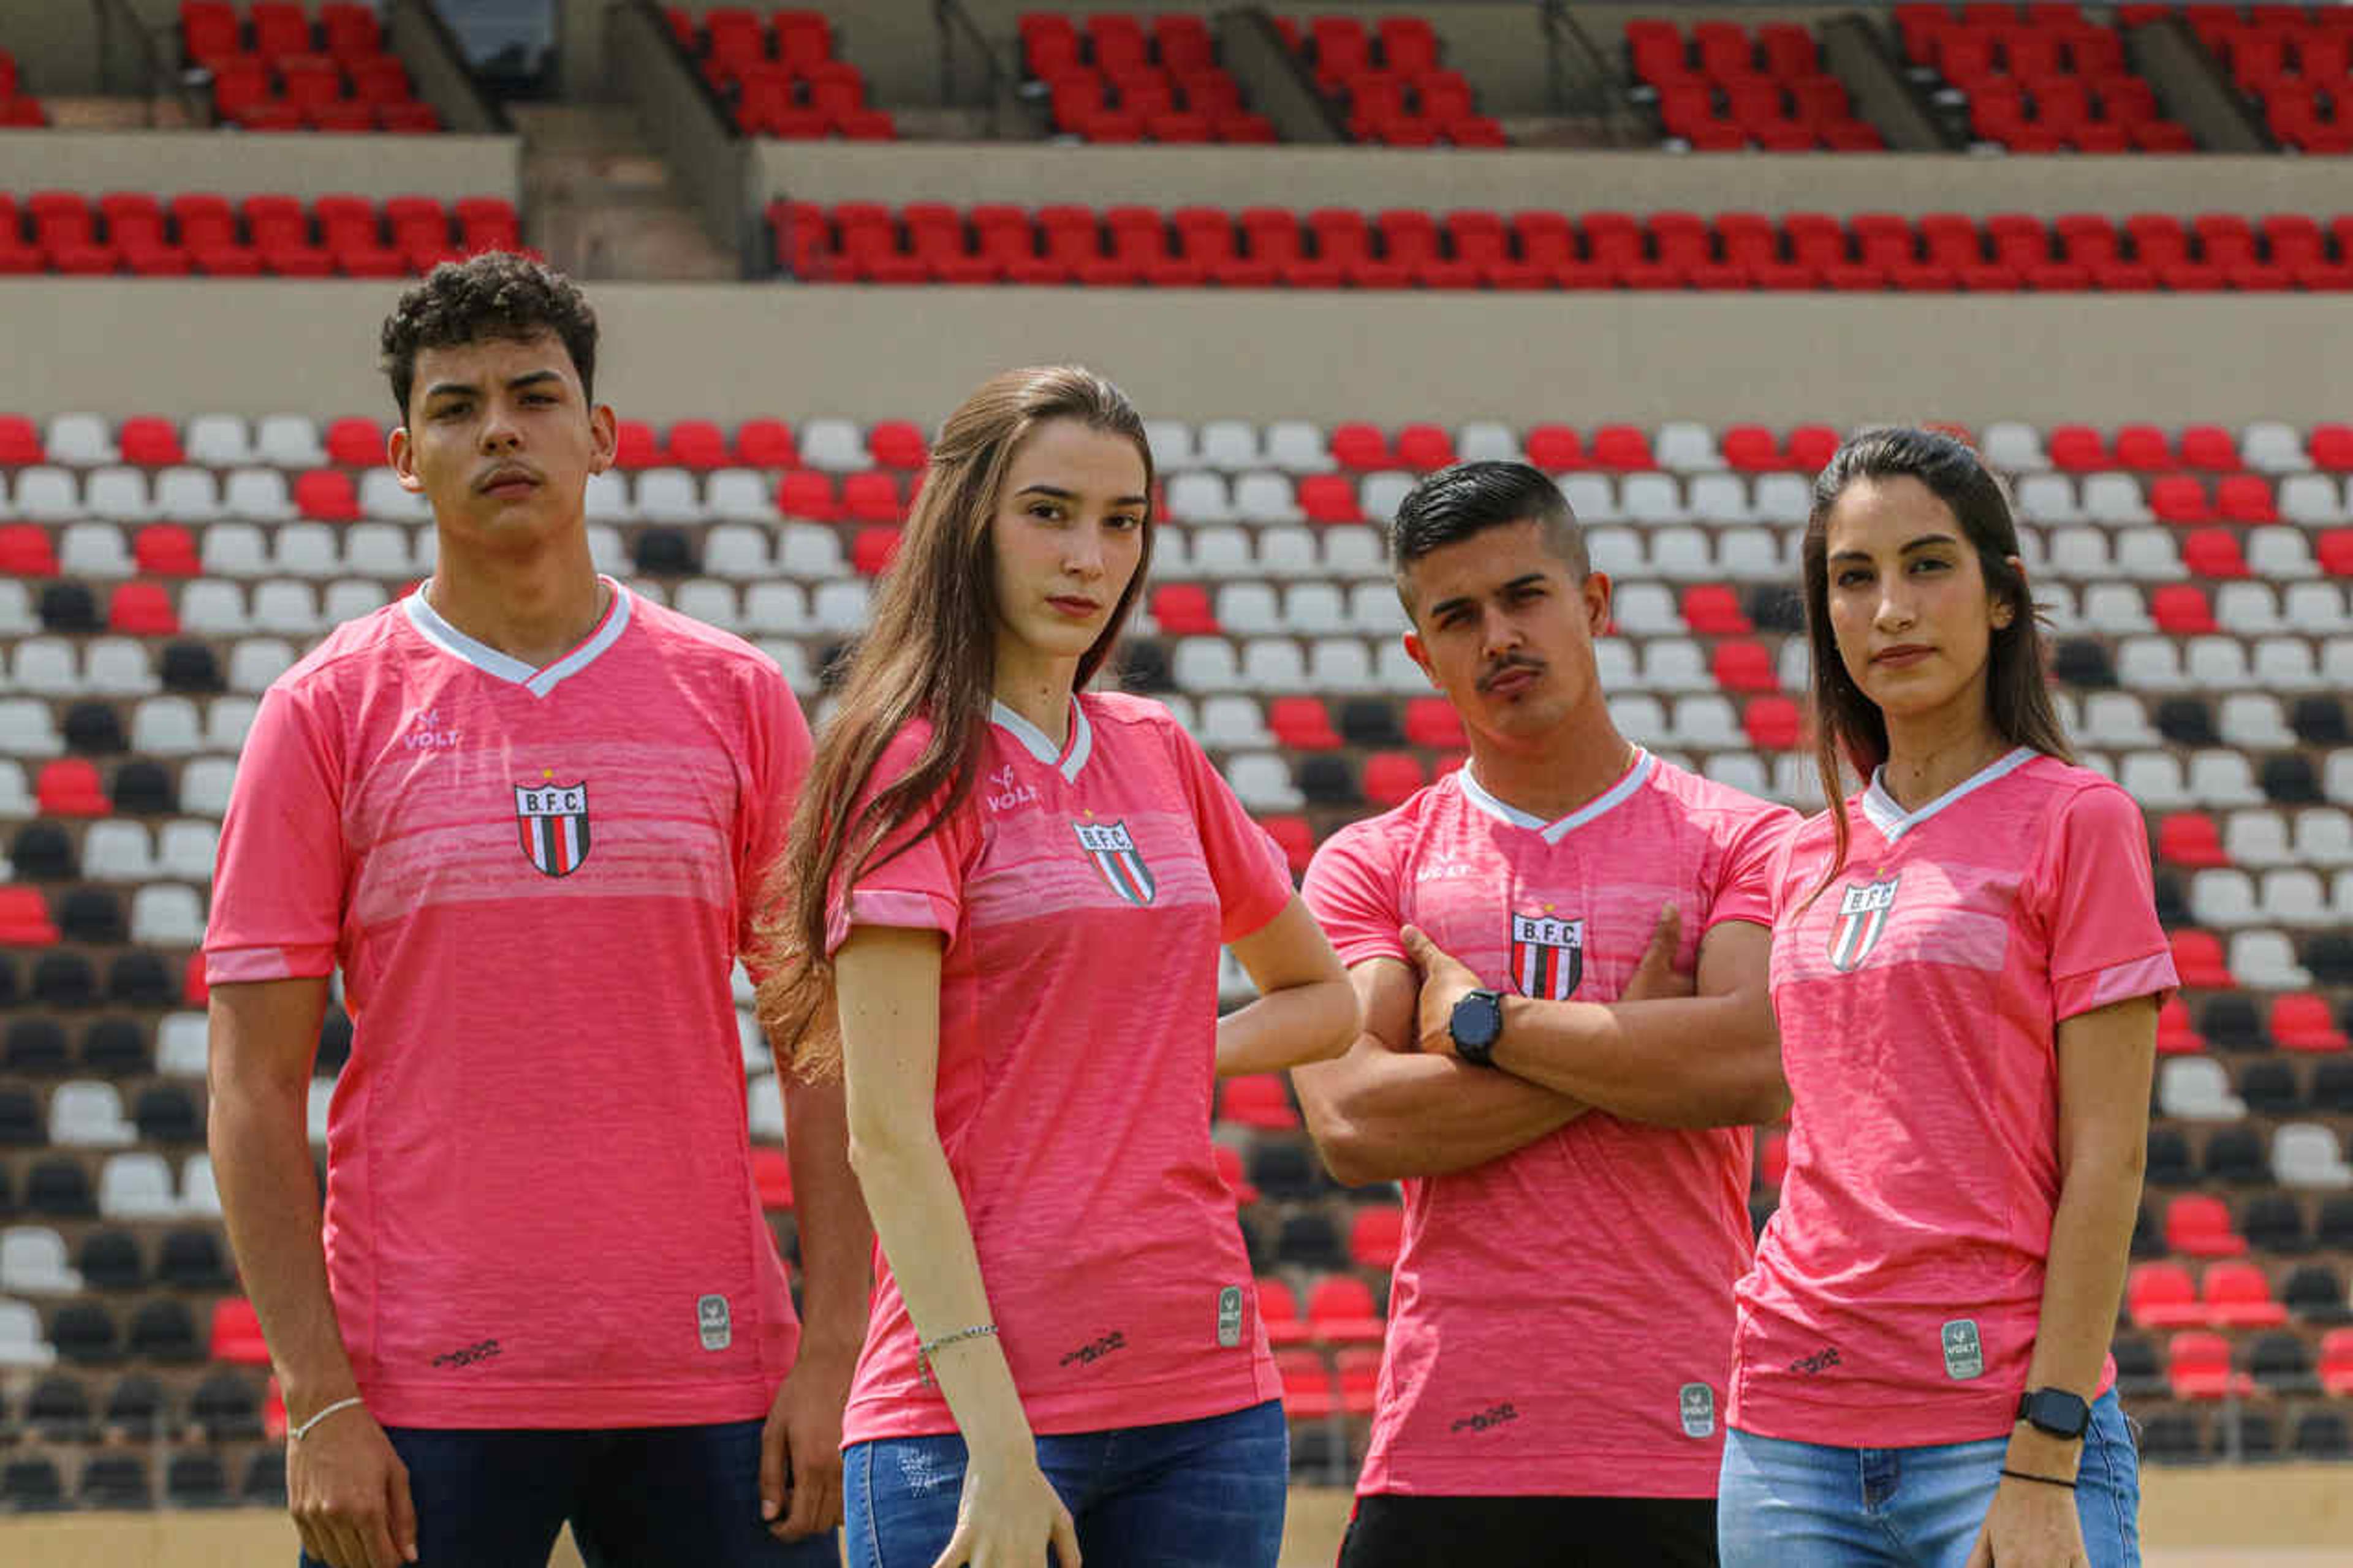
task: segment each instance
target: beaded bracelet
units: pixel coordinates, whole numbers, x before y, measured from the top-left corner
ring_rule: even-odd
[[[937,1352],[966,1341],[997,1335],[998,1331],[996,1324],[989,1322],[966,1327],[926,1342],[919,1341],[919,1363],[923,1384],[927,1387],[932,1385],[931,1363]]]

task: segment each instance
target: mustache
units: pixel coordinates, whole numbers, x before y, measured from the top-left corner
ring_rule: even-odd
[[[1521,656],[1511,656],[1498,661],[1478,678],[1477,688],[1482,691],[1489,689],[1494,682],[1510,673],[1520,670],[1541,673],[1546,667],[1543,661]]]

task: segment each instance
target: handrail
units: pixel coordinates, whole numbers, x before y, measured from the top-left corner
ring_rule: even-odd
[[[934,10],[940,60],[940,99],[943,108],[958,104],[958,40],[960,35],[982,64],[979,95],[986,107],[987,135],[993,140],[998,133],[998,116],[1009,76],[985,33],[961,0],[934,0]]]
[[[153,127],[155,99],[168,95],[178,101],[190,124],[201,122],[200,105],[184,75],[168,65],[157,48],[155,34],[125,0],[91,0],[97,44],[100,86],[110,94],[115,92],[113,37],[120,27],[136,49],[142,71],[141,95],[146,101],[147,123]]]
[[[382,22],[389,42],[395,25],[413,14],[444,58],[457,68],[453,74],[469,99],[475,116],[493,134],[513,134],[513,124],[501,104],[487,92],[444,18],[428,0],[385,0]]]
[[[1539,24],[1546,37],[1547,89],[1554,112],[1567,113],[1578,110],[1597,113],[1611,145],[1630,145],[1644,141],[1638,115],[1609,61],[1578,21],[1568,0],[1538,0]],[[1581,104],[1570,80],[1569,56],[1574,55],[1591,95]]]

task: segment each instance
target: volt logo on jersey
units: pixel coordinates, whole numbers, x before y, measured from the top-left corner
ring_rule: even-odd
[[[515,804],[522,848],[526,858],[543,874],[559,878],[568,876],[584,862],[590,849],[590,820],[586,780],[570,784],[514,785]]]
[[[1123,820],[1110,823],[1073,822],[1078,840],[1112,889],[1125,900],[1139,907],[1152,904],[1157,889],[1155,879]]]
[[[1519,994],[1537,999],[1562,1001],[1571,997],[1581,982],[1584,918],[1562,919],[1547,910],[1539,914],[1512,913],[1510,955],[1513,985]]]
[[[1830,945],[1830,956],[1834,967],[1844,973],[1858,968],[1883,933],[1895,899],[1899,878],[1893,876],[1878,881],[1849,883],[1843,888]]]

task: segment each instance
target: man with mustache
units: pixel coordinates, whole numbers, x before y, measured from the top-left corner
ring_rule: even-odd
[[[840,1086],[794,1085],[786,1103],[808,1316],[802,1331],[753,1181],[740,1039],[729,980],[811,753],[807,727],[777,668],[748,644],[638,598],[593,568],[585,525],[586,486],[615,460],[616,415],[593,398],[596,320],[573,283],[517,255],[486,255],[439,268],[404,294],[382,330],[383,361],[401,418],[388,458],[403,486],[431,502],[438,550],[431,578],[393,605],[339,627],[266,692],[248,740],[223,830],[206,953],[211,990],[210,1143],[231,1238],[286,1397],[289,1498],[306,1561],[341,1568],[542,1564],[566,1522],[588,1563],[781,1568],[837,1562],[842,1410],[864,1326],[870,1229],[849,1170]],[[323,1239],[304,1111],[330,975],[339,969],[355,1033],[328,1111]]]
[[[1767,865],[1795,815],[1689,773],[1624,741],[1610,721],[1593,644],[1609,626],[1609,579],[1592,571],[1568,504],[1546,475],[1521,463],[1479,462],[1430,475],[1403,500],[1389,533],[1396,583],[1412,624],[1404,646],[1463,721],[1471,762],[1387,814],[1344,827],[1316,853],[1303,891],[1358,986],[1366,1031],[1345,1058],[1293,1071],[1309,1127],[1328,1166],[1344,1184],[1400,1180],[1407,1202],[1374,1428],[1341,1568],[1713,1565],[1721,1413],[1733,1327],[1733,1283],[1750,1262],[1750,1124],[1779,1117],[1788,1105],[1767,990]]]

